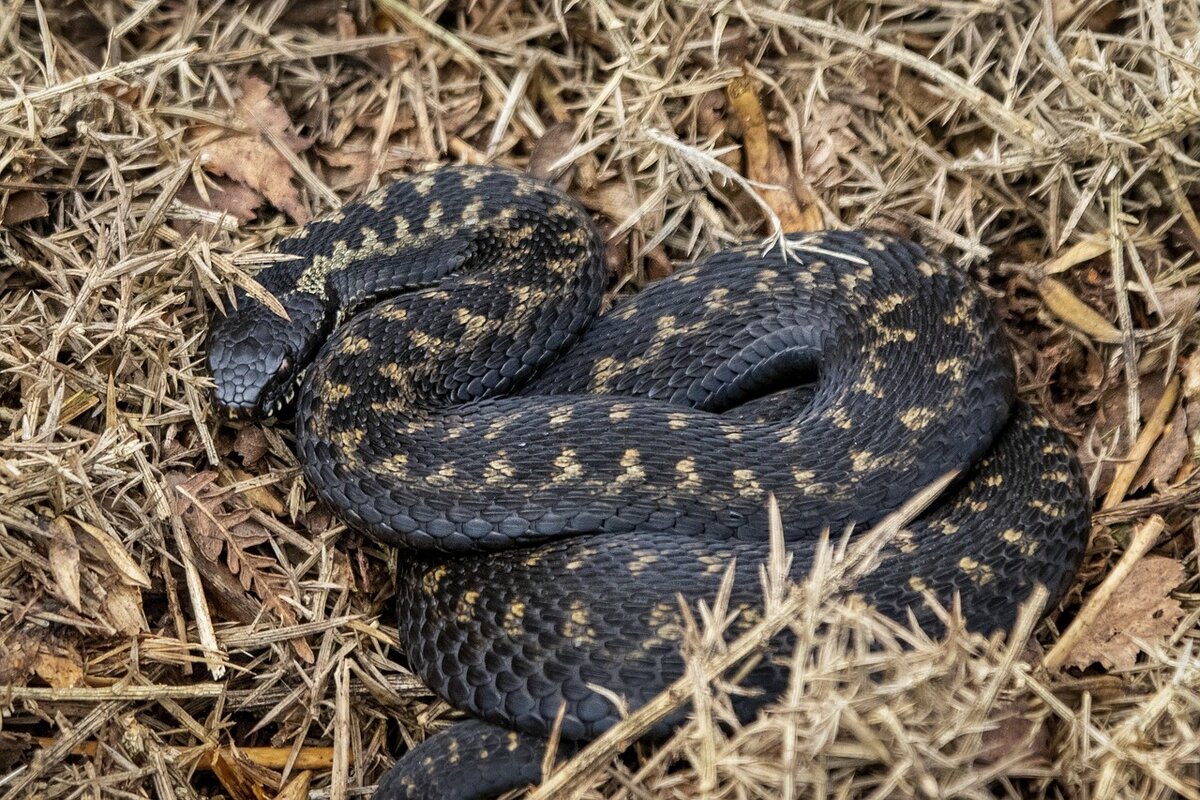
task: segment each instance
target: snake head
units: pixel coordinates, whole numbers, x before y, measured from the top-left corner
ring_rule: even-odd
[[[215,385],[215,399],[218,406],[229,415],[262,419],[275,416],[293,399],[300,380],[328,331],[326,306],[316,295],[294,292],[280,298],[289,317],[285,319],[239,290],[237,294],[237,307],[215,321],[209,334],[208,363]]]

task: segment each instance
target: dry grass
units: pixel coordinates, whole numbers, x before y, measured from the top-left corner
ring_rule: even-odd
[[[1020,629],[1009,646],[953,632],[933,643],[828,597],[826,581],[800,588],[784,619],[799,635],[792,690],[753,726],[728,725],[727,684],[705,681],[705,666],[728,656],[715,613],[692,634],[694,720],[638,768],[610,762],[604,747],[566,767],[571,788],[592,797],[904,796],[1200,797],[1197,541],[1200,370],[1194,358],[1200,262],[1200,5],[1194,0],[897,2],[436,0],[414,9],[397,0],[241,3],[8,1],[0,10],[0,626],[0,797],[271,796],[343,798],[367,791],[398,747],[440,724],[446,712],[402,666],[388,612],[392,555],[352,534],[311,503],[281,430],[219,426],[212,413],[201,356],[207,321],[229,290],[263,262],[263,249],[308,216],[360,195],[391,174],[446,160],[498,160],[557,176],[594,210],[610,238],[615,284],[627,290],[668,272],[671,264],[815,213],[825,225],[892,227],[940,247],[987,282],[1013,335],[1025,394],[1077,438],[1103,506],[1079,583],[1048,624]],[[1132,524],[1162,514],[1153,554],[1179,565],[1168,630],[1149,638],[1132,668],[1046,668],[1040,658],[1127,547]],[[775,170],[794,205],[754,192],[753,127],[730,87],[756,87]],[[1136,458],[1114,477],[1114,459]]]

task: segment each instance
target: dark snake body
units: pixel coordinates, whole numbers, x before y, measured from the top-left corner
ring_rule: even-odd
[[[485,796],[538,779],[542,744],[563,704],[562,737],[569,744],[590,739],[620,718],[611,700],[588,685],[602,685],[636,709],[682,673],[679,597],[712,600],[727,569],[736,571],[730,607],[741,612],[730,636],[754,623],[762,601],[758,570],[767,557],[767,494],[777,497],[796,578],[807,574],[820,531],[864,530],[948,471],[964,476],[896,540],[855,592],[896,619],[937,624],[921,598],[926,589],[947,604],[957,591],[972,629],[1007,629],[1033,585],[1042,583],[1056,600],[1078,564],[1088,529],[1087,494],[1077,462],[1064,437],[1015,398],[1011,360],[987,303],[969,277],[911,242],[876,233],[825,232],[789,237],[789,256],[753,245],[724,250],[640,292],[597,319],[605,278],[601,242],[581,206],[528,176],[493,168],[446,168],[392,184],[369,199],[309,225],[279,248],[301,258],[275,265],[257,276],[290,313],[287,322],[240,294],[238,310],[215,324],[209,352],[220,405],[257,414],[274,411],[307,363],[297,403],[297,440],[305,475],[320,497],[356,529],[399,548],[399,630],[409,662],[440,696],[478,719],[434,737],[404,758],[380,788],[385,797]],[[749,677],[769,694],[784,685],[785,671],[768,660]]]

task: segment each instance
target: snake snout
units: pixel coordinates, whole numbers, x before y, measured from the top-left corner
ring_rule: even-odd
[[[291,378],[293,360],[281,344],[264,349],[261,345],[249,340],[239,341],[219,338],[213,340],[209,354],[209,367],[214,380],[216,405],[225,413],[234,417],[262,418],[272,415],[283,402]]]

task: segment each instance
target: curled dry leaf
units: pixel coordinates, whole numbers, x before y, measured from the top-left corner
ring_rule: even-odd
[[[1068,655],[1066,664],[1083,668],[1097,661],[1108,669],[1126,670],[1133,668],[1141,648],[1138,642],[1153,642],[1170,636],[1185,613],[1178,602],[1168,594],[1183,582],[1186,570],[1176,559],[1158,556],[1147,556],[1134,565],[1127,578],[1116,590],[1098,620],[1085,630]]]
[[[756,85],[753,80],[743,77],[731,81],[727,89],[732,109],[742,125],[746,176],[753,182],[767,186],[756,186],[755,191],[777,215],[785,232],[797,232],[817,230],[824,227],[814,191],[803,179],[793,174],[782,145],[770,135]]]
[[[184,185],[176,196],[178,201],[187,205],[212,211],[223,212],[242,223],[254,220],[263,201],[262,195],[242,183],[227,178],[213,177],[206,189],[208,198],[203,197],[194,185],[190,183]],[[195,224],[183,219],[178,226],[184,233]]]
[[[293,183],[294,172],[288,161],[272,144],[264,134],[269,131],[294,152],[301,152],[311,145],[313,140],[296,134],[285,109],[269,97],[269,87],[260,79],[249,77],[240,82],[242,94],[234,111],[237,124],[246,131],[227,135],[211,128],[202,128],[197,133],[202,164],[207,169],[241,183],[259,193],[277,207],[284,211],[299,224],[309,221],[310,215],[300,202],[298,191]]]
[[[1058,317],[1072,327],[1103,343],[1120,343],[1122,339],[1121,332],[1110,322],[1076,296],[1067,286],[1053,278],[1047,278],[1038,282],[1038,290],[1049,309]]]
[[[84,535],[79,538],[80,545],[94,558],[115,567],[121,580],[127,584],[149,589],[151,585],[150,577],[140,565],[129,553],[123,543],[102,529],[83,520],[72,518],[72,520]]]
[[[1136,491],[1151,485],[1159,489],[1164,489],[1171,485],[1182,469],[1190,453],[1184,404],[1180,403],[1176,407],[1172,419],[1164,429],[1159,439],[1149,453],[1131,486],[1131,491]]]
[[[556,181],[559,188],[565,189],[570,180],[572,170],[569,165],[558,175],[552,174],[552,169],[556,163],[569,153],[574,145],[576,137],[576,127],[573,122],[565,121],[550,126],[534,146],[529,158],[527,169],[530,174],[540,179]]]
[[[64,516],[57,516],[50,522],[49,564],[56,584],[63,598],[77,611],[81,611],[80,576],[80,562],[79,549],[72,526]]]
[[[247,425],[239,430],[233,445],[234,450],[242,457],[243,464],[250,466],[259,461],[268,452],[268,441],[261,427],[254,425]]]
[[[9,196],[7,203],[4,207],[2,222],[4,226],[15,226],[30,220],[48,216],[49,208],[46,199],[41,193],[29,190],[15,192]]]
[[[77,649],[72,645],[54,644],[48,641],[42,641],[33,665],[33,672],[49,686],[55,688],[68,688],[82,685],[84,678],[83,660]]]
[[[137,587],[121,583],[114,583],[108,587],[103,602],[103,613],[108,622],[120,633],[127,636],[135,636],[150,629],[143,610],[141,590]]]

